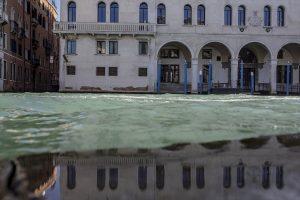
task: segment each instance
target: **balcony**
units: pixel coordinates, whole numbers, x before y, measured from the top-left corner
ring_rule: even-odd
[[[154,24],[136,24],[114,23],[77,23],[61,22],[57,22],[54,26],[54,33],[69,34],[67,33],[82,34],[109,34],[142,35],[155,35],[156,31],[156,25]]]
[[[8,24],[9,21],[7,13],[3,11],[0,11],[0,23],[1,25],[5,25]]]

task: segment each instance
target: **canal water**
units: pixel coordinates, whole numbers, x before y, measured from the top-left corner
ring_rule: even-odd
[[[0,98],[0,158],[11,158],[21,155],[35,153],[71,151],[82,151],[98,149],[119,148],[154,148],[167,146],[176,143],[195,143],[239,139],[268,135],[300,133],[300,97],[292,97],[259,96],[237,95],[212,95],[206,96],[190,95],[188,96],[167,94],[163,95],[105,94],[69,94],[51,93],[35,94],[29,93],[19,94],[1,93]]]

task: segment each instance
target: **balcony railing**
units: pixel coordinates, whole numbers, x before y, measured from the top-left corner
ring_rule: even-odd
[[[143,35],[154,35],[156,32],[156,25],[154,24],[136,24],[114,23],[82,23],[58,22],[54,24],[54,33],[67,33],[86,34],[90,33],[95,34],[131,34],[136,35],[134,34]]]

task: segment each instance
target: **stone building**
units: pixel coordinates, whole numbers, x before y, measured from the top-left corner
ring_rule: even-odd
[[[57,16],[56,8],[52,1],[44,0],[0,0],[0,16],[1,22],[0,26],[1,30],[0,37],[0,91],[22,92],[27,91],[54,91],[58,90],[58,76],[59,40],[57,36],[53,34],[53,25]]]
[[[60,34],[60,91],[125,91],[154,92],[158,91],[179,93],[186,92],[196,93],[200,90],[216,92],[235,92],[241,89],[246,92],[250,90],[251,83],[256,92],[275,93],[284,92],[288,86],[290,92],[300,93],[299,82],[300,42],[300,2],[296,0],[251,1],[245,0],[204,0],[200,1],[192,0],[129,0],[125,1],[111,0],[61,0],[61,22],[55,24],[54,32]]]

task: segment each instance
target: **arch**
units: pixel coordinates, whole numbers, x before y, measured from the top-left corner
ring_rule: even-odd
[[[277,10],[277,26],[281,27],[285,26],[285,8],[283,6],[279,6]]]
[[[197,11],[197,21],[198,25],[205,25],[205,14],[206,16],[205,6],[201,4],[201,5],[198,6]]]
[[[187,4],[184,6],[184,24],[187,25],[191,25],[192,23],[192,9],[191,5]]]
[[[277,56],[280,50],[289,45],[296,44],[294,45],[299,45],[300,47],[300,41],[289,41],[284,43],[276,50],[276,54],[273,54]]]
[[[240,5],[238,8],[238,25],[241,26],[245,26],[246,24],[246,7],[244,5]]]
[[[148,23],[148,7],[147,3],[144,2],[140,4],[139,11],[139,23]]]
[[[166,24],[166,6],[162,3],[158,5],[157,8],[157,24]]]
[[[264,7],[264,26],[271,26],[271,7],[268,5]]]
[[[181,48],[183,48],[187,50],[191,57],[192,59],[194,54],[193,51],[189,46],[188,44],[182,41],[176,40],[170,40],[163,43],[163,44],[159,46],[159,49],[158,47],[156,52],[155,56],[156,54],[156,59],[160,58],[159,57],[160,50],[164,47],[169,45],[176,44],[177,46],[181,46]]]
[[[235,52],[234,52],[232,47],[227,43],[222,41],[215,40],[211,40],[206,42],[197,49],[195,57],[198,57],[202,49],[206,46],[210,44],[218,44],[227,48],[227,49],[230,53],[232,58],[235,58]]]
[[[274,53],[268,45],[263,42],[259,41],[252,41],[248,42],[245,44],[240,45],[236,52],[238,53],[236,55],[238,56],[236,57],[237,59],[239,54],[243,48],[247,46],[252,44],[256,44],[264,48],[265,48],[265,49],[270,55],[270,59],[275,57],[273,56],[275,55]]]
[[[76,8],[77,10],[76,6],[76,3],[74,1],[70,1],[68,4],[68,22],[76,22]]]
[[[102,1],[98,3],[98,13],[97,11],[98,17],[98,22],[103,23],[107,22],[106,21],[106,6],[105,2]]]
[[[232,24],[232,7],[230,5],[226,5],[224,8],[224,25],[229,26],[233,25]]]
[[[119,21],[119,7],[118,3],[114,2],[113,1],[110,5],[110,22],[113,23],[118,23]]]

